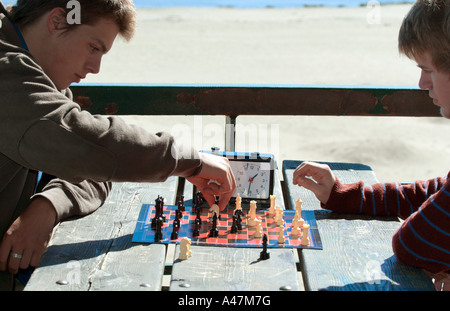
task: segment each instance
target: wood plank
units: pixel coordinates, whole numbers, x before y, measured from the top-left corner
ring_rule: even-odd
[[[393,253],[391,245],[392,236],[400,225],[398,219],[390,217],[373,217],[361,215],[351,215],[334,213],[321,209],[318,201],[311,198],[311,193],[292,184],[292,176],[294,169],[302,162],[298,161],[285,161],[283,171],[285,178],[290,180],[286,183],[288,189],[291,203],[301,195],[306,208],[315,210],[316,218],[323,244],[323,250],[318,251],[302,250],[301,255],[302,272],[305,280],[305,286],[307,290],[331,290],[335,291],[358,290],[372,291],[413,290],[435,290],[430,280],[422,270],[406,266],[397,261]],[[372,183],[377,182],[374,174],[365,165],[346,163],[329,163],[334,173],[345,183],[361,180]]]
[[[55,230],[49,246],[27,285],[24,290],[77,290],[81,291],[96,290],[128,290],[160,290],[164,267],[165,245],[137,245],[131,243],[133,233],[140,209],[143,203],[153,202],[158,194],[163,195],[169,201],[175,202],[177,183],[177,178],[173,177],[162,183],[149,184],[139,183],[117,183],[113,185],[113,189],[104,205],[93,213],[87,216],[62,222]]]
[[[299,285],[294,258],[293,250],[277,249],[269,249],[271,259],[260,261],[259,256],[261,249],[243,248],[210,247],[200,246],[191,246],[192,257],[182,261],[178,260],[179,247],[177,247],[176,255],[172,272],[171,291],[272,291],[286,289],[299,290]]]
[[[184,261],[178,260],[179,249],[177,245],[172,272],[170,291],[192,290],[197,291],[205,290],[234,291],[279,290],[283,288],[296,291],[304,289],[302,280],[299,276],[297,269],[298,257],[296,249],[269,249],[271,256],[269,260],[263,261],[258,260],[262,248],[243,248],[200,246],[191,245],[192,257]],[[284,209],[284,202],[278,170],[275,171],[275,186],[274,193],[277,197],[275,202]],[[184,192],[186,205],[192,199],[193,187],[188,181],[184,186]]]

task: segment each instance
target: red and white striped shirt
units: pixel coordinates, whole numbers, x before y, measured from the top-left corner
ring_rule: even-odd
[[[359,213],[373,215],[397,216],[405,220],[393,237],[393,251],[399,261],[410,266],[421,268],[433,273],[446,272],[450,271],[450,171],[446,178],[437,178],[426,181],[417,181],[411,184],[387,183],[379,183],[368,186],[361,181],[356,183],[343,184],[337,179],[329,199],[326,205],[322,205],[323,208],[342,213]]]

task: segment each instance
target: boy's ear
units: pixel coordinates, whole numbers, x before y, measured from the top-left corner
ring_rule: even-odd
[[[63,29],[67,26],[66,13],[64,9],[62,8],[55,8],[50,11],[50,12],[47,18],[47,23],[48,31],[52,34],[53,34],[58,31]]]

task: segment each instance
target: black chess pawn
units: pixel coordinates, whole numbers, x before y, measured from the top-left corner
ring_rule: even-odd
[[[197,210],[197,214],[195,220],[197,222],[201,225],[202,220],[201,219],[201,212],[200,208],[198,209]]]
[[[180,219],[176,217],[173,222],[173,224],[174,230],[178,230],[180,227]]]
[[[203,196],[200,191],[198,191],[195,196],[195,202],[198,208],[202,206],[204,202],[204,200]]]
[[[171,240],[175,240],[178,239],[178,230],[175,226],[174,224],[173,229],[171,235]]]
[[[270,258],[270,254],[267,250],[267,245],[268,239],[266,234],[264,234],[263,237],[263,249],[260,253],[260,260],[266,260]]]
[[[176,210],[175,211],[175,217],[179,219],[183,218],[182,217],[182,210],[178,209]]]
[[[201,228],[201,219],[196,218],[194,221],[195,225],[199,228]]]
[[[178,205],[178,210],[183,211],[181,212],[185,211],[185,207],[184,202],[180,199],[179,201],[178,199],[177,207]]]
[[[230,233],[235,234],[233,233],[237,233],[238,229],[237,224],[237,217],[235,214],[233,217],[233,221],[231,226]]]
[[[156,229],[155,236],[155,242],[158,242],[163,239],[162,232],[162,220],[161,218],[157,218],[156,220],[155,229]]]
[[[212,226],[210,230],[209,235],[211,237],[218,237],[217,219],[217,214],[214,214],[213,219]]]
[[[199,230],[199,223],[196,222],[195,225],[192,235],[194,236],[192,237],[198,237],[200,235]]]
[[[236,225],[238,230],[242,230],[242,222],[241,213],[240,213],[237,211],[236,210],[235,216],[232,217],[236,217]]]

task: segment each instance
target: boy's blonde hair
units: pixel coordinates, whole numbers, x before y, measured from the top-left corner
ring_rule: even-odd
[[[413,60],[417,56],[427,52],[431,54],[434,65],[438,70],[450,73],[450,0],[418,0],[414,4],[402,23],[399,34],[399,51]]]
[[[135,7],[132,0],[77,0],[80,4],[80,9],[81,24],[93,25],[97,22],[99,18],[110,18],[115,21],[119,28],[119,35],[128,41],[134,36],[136,24],[136,16]],[[18,0],[17,4],[8,8],[11,19],[20,27],[24,27],[31,24],[44,14],[58,7],[64,9],[67,16],[73,8],[67,8],[68,0]],[[69,24],[68,22],[66,29],[67,32],[77,26],[77,24]]]

